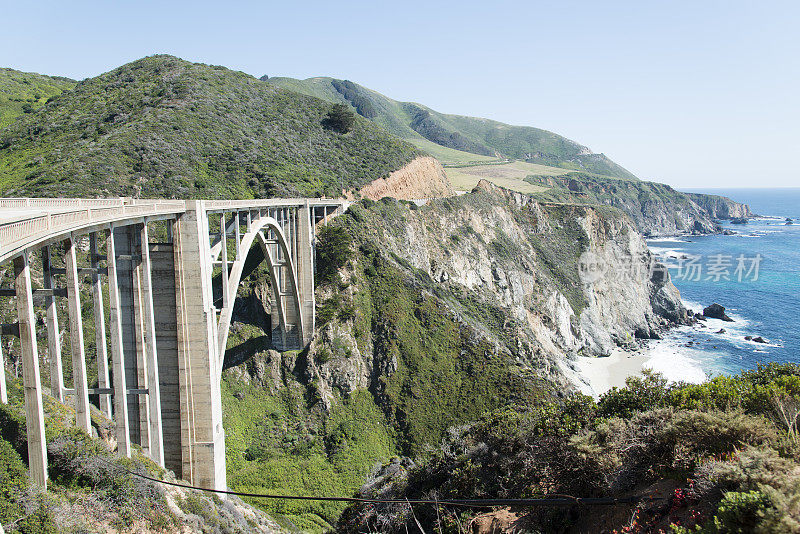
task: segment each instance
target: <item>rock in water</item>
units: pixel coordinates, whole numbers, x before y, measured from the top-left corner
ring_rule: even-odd
[[[725,329],[721,329],[716,332],[718,334],[722,334],[726,333],[726,330]]]
[[[734,224],[746,224],[748,223],[748,219],[744,217],[735,217],[731,219],[731,223]]]
[[[753,338],[752,337],[752,341],[757,343],[761,343],[764,344],[768,342],[763,338],[764,337],[758,336]]]
[[[713,318],[720,319],[724,321],[733,322],[731,318],[725,314],[725,308],[717,303],[714,303],[707,307],[703,309],[703,316]]]
[[[743,338],[747,341],[751,341],[753,340],[753,336],[748,335]]]

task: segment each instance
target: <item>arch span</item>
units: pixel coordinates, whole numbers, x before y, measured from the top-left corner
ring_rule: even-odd
[[[232,318],[236,292],[242,278],[246,259],[255,240],[263,251],[264,259],[267,263],[272,287],[272,297],[277,311],[279,339],[273,339],[273,344],[281,348],[300,343],[304,339],[307,327],[303,316],[298,284],[298,273],[289,243],[279,221],[271,216],[260,215],[250,221],[249,228],[241,237],[237,244],[236,259],[231,263],[227,277],[223,275],[223,292],[227,292],[227,298],[224,298],[218,324],[218,359],[221,370]],[[297,340],[289,340],[293,336],[297,336]]]

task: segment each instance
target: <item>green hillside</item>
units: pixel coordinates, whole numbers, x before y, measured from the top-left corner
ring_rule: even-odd
[[[637,179],[634,175],[602,154],[593,153],[583,146],[549,131],[531,127],[510,125],[486,119],[440,113],[421,104],[396,101],[381,94],[349,81],[324,77],[310,78],[305,80],[277,77],[267,80],[270,84],[334,102],[347,104],[356,112],[401,137],[413,141],[425,140],[458,152],[444,155],[429,151],[432,155],[442,158],[443,163],[458,163],[471,160],[480,161],[475,156],[486,158],[511,158],[540,164],[630,180]]]
[[[161,55],[141,59],[76,84],[73,90],[60,94],[37,110],[27,113],[0,131],[0,194],[7,196],[28,194],[60,196],[117,195],[217,198],[338,195],[340,186],[354,190],[399,168],[420,154],[419,150],[358,115],[350,132],[342,133],[325,126],[331,103],[266,84],[247,74]]]
[[[18,71],[8,68],[0,68],[0,129],[11,123],[16,117],[33,111],[45,104],[48,99],[74,87],[75,81],[67,78],[59,77],[53,77],[32,73]]]

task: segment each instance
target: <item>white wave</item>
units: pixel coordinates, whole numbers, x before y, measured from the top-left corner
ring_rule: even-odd
[[[669,380],[673,382],[682,381],[692,383],[700,383],[706,380],[707,376],[693,350],[684,347],[673,338],[652,342],[647,353],[647,359],[644,366],[662,374]]]
[[[678,237],[672,236],[674,237],[663,237],[649,238],[646,240],[649,244],[651,242],[655,243],[662,242],[666,242],[687,243],[692,241],[684,238]]]
[[[655,255],[660,258],[670,258],[674,259],[681,258],[687,254],[680,249],[661,247],[649,247],[651,252]]]

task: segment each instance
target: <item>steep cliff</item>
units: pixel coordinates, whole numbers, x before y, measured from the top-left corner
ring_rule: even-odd
[[[693,202],[699,206],[704,210],[712,217],[718,219],[748,218],[757,216],[750,211],[749,205],[738,203],[726,197],[714,195],[694,193],[687,193]]]
[[[679,192],[667,185],[653,182],[618,180],[577,173],[560,176],[530,176],[525,179],[531,183],[551,187],[547,191],[537,194],[537,198],[563,202],[602,204],[616,207],[628,214],[640,232],[646,235],[671,235],[683,233],[694,233],[698,234],[717,233],[723,231],[716,220],[753,216],[748,206],[720,196]]]
[[[309,491],[301,480],[326,477],[340,491],[353,491],[376,461],[398,454],[419,457],[451,429],[503,406],[562,396],[572,388],[565,374],[573,354],[601,355],[618,345],[633,345],[670,324],[687,319],[676,290],[658,266],[628,216],[610,207],[545,203],[483,182],[470,194],[433,200],[422,206],[390,198],[354,203],[347,212],[318,231],[317,333],[310,347],[301,353],[280,353],[263,348],[242,365],[225,371],[225,411],[230,483],[234,488]],[[240,293],[241,307],[228,349],[239,357],[248,340],[268,334],[257,329],[249,294]],[[289,515],[309,528],[334,522],[342,508],[294,508],[272,503],[269,512]],[[581,265],[601,266],[603,276],[581,276]],[[270,290],[260,279],[247,290],[256,296]]]
[[[482,181],[473,193],[456,198],[434,201],[417,209],[390,199],[373,205],[358,205],[334,223],[355,237],[360,248],[379,247],[381,257],[432,295],[458,322],[517,360],[557,382],[560,375],[553,364],[569,354],[602,354],[637,337],[649,337],[668,323],[685,320],[677,292],[666,274],[657,268],[643,240],[623,214],[613,209],[584,206],[568,206],[534,201],[529,198]],[[385,356],[376,351],[374,325],[353,320],[351,325],[333,321],[323,326],[319,340],[311,347],[312,354],[334,338],[347,339],[357,360],[364,364],[352,370],[352,361],[330,361],[311,372],[318,373],[325,398],[340,387],[341,377],[334,378],[332,371],[343,363],[351,372],[347,389],[378,388],[374,363]],[[343,274],[349,285],[343,292],[336,286],[321,289],[320,299],[352,299],[357,315],[366,313],[362,301],[374,269],[369,269],[370,255],[362,253],[354,257],[352,271]],[[580,266],[587,253],[606,270],[604,275],[588,282],[581,277]]]
[[[409,200],[451,196],[454,192],[441,164],[433,157],[418,157],[400,169],[391,173],[388,177],[378,179],[364,186],[360,191],[361,197],[373,200],[378,200],[384,197]]]

